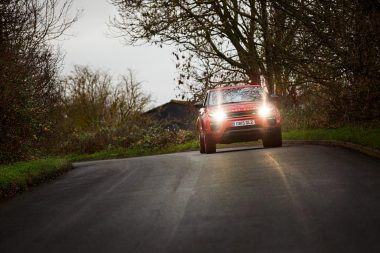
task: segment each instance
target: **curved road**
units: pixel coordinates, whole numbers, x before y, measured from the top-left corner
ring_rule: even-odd
[[[338,148],[307,145],[297,145],[274,149],[248,148],[219,150],[216,154],[204,155],[194,152],[126,159],[77,163],[76,168],[54,182],[48,183],[16,198],[0,204],[0,252],[219,252],[380,252],[380,161],[352,151]]]

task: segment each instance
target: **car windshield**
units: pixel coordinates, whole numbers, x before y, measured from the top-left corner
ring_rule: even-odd
[[[224,104],[235,103],[246,102],[250,102],[254,101],[261,100],[263,95],[263,91],[261,87],[246,87],[242,88],[235,88],[223,90],[210,91],[210,93],[208,101],[208,105],[211,106],[219,105]]]

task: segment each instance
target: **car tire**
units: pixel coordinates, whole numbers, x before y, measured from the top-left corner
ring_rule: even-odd
[[[204,134],[201,132],[199,132],[199,150],[201,154],[204,154],[205,153],[205,149]]]
[[[204,136],[205,152],[205,153],[209,154],[217,152],[216,151],[216,144],[213,140],[211,136],[205,135]]]
[[[281,128],[276,128],[272,129],[268,129],[264,134],[262,141],[264,148],[279,147],[283,146],[282,145],[282,133]]]

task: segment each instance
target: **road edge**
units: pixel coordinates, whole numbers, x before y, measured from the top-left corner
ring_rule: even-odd
[[[356,151],[367,155],[376,158],[380,159],[380,150],[373,148],[349,142],[340,141],[332,140],[283,140],[283,143],[292,145],[299,144],[305,144],[322,145],[327,146],[340,147]]]

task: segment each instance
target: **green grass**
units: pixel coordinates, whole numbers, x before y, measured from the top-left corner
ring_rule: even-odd
[[[42,183],[58,176],[72,167],[72,162],[78,161],[122,158],[160,154],[180,152],[198,149],[198,142],[194,140],[183,144],[171,145],[162,149],[155,148],[149,149],[138,148],[126,149],[115,149],[108,151],[103,151],[92,154],[69,155],[64,157],[49,158],[17,163],[8,165],[0,165],[0,199],[6,199],[22,192],[26,191],[31,187]]]
[[[142,156],[163,154],[181,152],[185,151],[198,150],[198,143],[196,140],[192,140],[183,144],[170,145],[164,148],[142,148],[136,147],[128,149],[122,148],[114,149],[106,151],[102,151],[91,154],[80,154],[78,155],[74,154],[66,157],[71,161],[100,160],[107,159],[124,158]]]
[[[332,140],[348,142],[354,143],[373,148],[380,149],[380,128],[349,127],[341,127],[343,128],[327,129],[313,129],[299,130],[289,131],[283,132],[283,139],[286,140]]]
[[[48,180],[56,177],[71,168],[71,163],[68,159],[64,158],[49,158],[25,162],[21,162],[9,165],[0,165],[0,199],[8,198],[20,192],[26,191],[30,187],[39,184]]]

